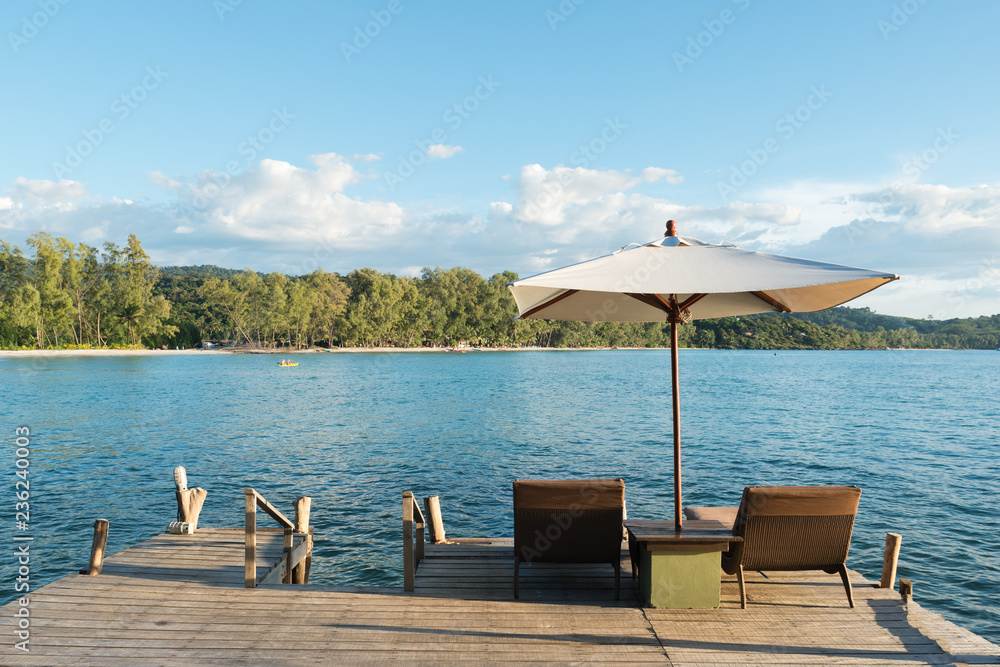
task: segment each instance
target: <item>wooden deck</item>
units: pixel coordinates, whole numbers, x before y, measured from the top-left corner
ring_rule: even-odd
[[[613,601],[613,571],[607,566],[522,565],[521,601],[512,600],[512,549],[510,540],[466,540],[462,544],[427,546],[427,557],[418,569],[415,594],[392,588],[273,585],[250,589],[243,587],[243,530],[200,529],[196,536],[162,535],[108,559],[100,576],[71,575],[31,593],[30,654],[14,649],[14,604],[4,607],[2,665],[306,664],[346,664],[397,661],[413,664],[439,664],[444,662],[517,663],[795,664],[852,665],[1000,664],[1000,648],[912,603],[905,608],[895,592],[875,588],[854,573],[856,609],[849,609],[839,577],[816,572],[748,576],[749,609],[740,610],[736,580],[724,577],[720,610],[644,610],[637,601],[629,570],[623,572],[621,601]],[[280,533],[258,534],[258,542],[273,561],[281,555]]]
[[[245,532],[243,528],[203,528],[193,535],[162,534],[105,560],[102,575],[181,582],[196,582],[216,586],[243,586],[245,573]],[[282,529],[257,529],[257,576],[264,574],[281,558],[283,552]]]

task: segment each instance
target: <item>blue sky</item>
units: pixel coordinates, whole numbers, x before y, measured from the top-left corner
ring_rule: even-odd
[[[423,267],[464,265],[486,275],[506,269],[527,275],[661,236],[665,219],[676,218],[682,233],[708,241],[900,273],[904,279],[853,302],[883,313],[942,319],[1000,313],[1000,133],[997,126],[1000,4],[985,2],[886,1],[807,3],[720,0],[700,3],[557,1],[530,3],[423,3],[403,0],[357,3],[215,1],[136,3],[36,0],[5,2],[0,10],[0,85],[0,238],[18,244],[39,229],[97,246],[136,234],[158,264],[209,264],[296,274],[317,268],[345,272],[364,265],[399,274],[418,274]]]

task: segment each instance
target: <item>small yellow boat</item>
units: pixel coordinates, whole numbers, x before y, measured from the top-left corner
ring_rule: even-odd
[[[298,362],[293,362],[295,363],[279,363],[278,365],[283,367],[298,366]]]

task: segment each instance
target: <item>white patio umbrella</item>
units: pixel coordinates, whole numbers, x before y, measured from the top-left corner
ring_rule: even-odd
[[[668,321],[671,325],[675,509],[676,530],[682,530],[680,413],[678,363],[678,326],[692,320],[766,312],[814,312],[840,305],[900,277],[894,274],[745,250],[730,244],[711,245],[692,238],[677,236],[675,222],[670,220],[664,238],[641,246],[629,246],[611,254],[509,283],[522,318],[591,321],[645,322]]]

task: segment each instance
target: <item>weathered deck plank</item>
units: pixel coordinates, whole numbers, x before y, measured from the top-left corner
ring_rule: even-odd
[[[512,600],[512,546],[509,540],[481,539],[462,544],[429,545],[416,577],[416,593],[408,594],[397,588],[274,585],[250,589],[243,588],[243,531],[204,529],[194,536],[159,536],[107,559],[101,576],[69,576],[31,593],[30,654],[15,650],[10,640],[0,650],[0,663],[15,665],[75,665],[234,664],[319,665],[398,661],[410,664],[438,664],[445,662],[543,664],[581,662],[693,665],[758,664],[886,665],[977,663],[1000,664],[1000,648],[914,604],[904,607],[895,592],[875,588],[853,573],[857,608],[849,609],[838,577],[815,573],[748,575],[749,609],[740,609],[736,581],[723,577],[721,608],[712,610],[646,610],[639,605],[624,552],[621,601],[613,601],[613,570],[607,566],[522,565],[521,601]],[[259,532],[260,568],[281,556],[281,534]],[[13,637],[13,605],[6,606],[1,626],[4,636]]]

